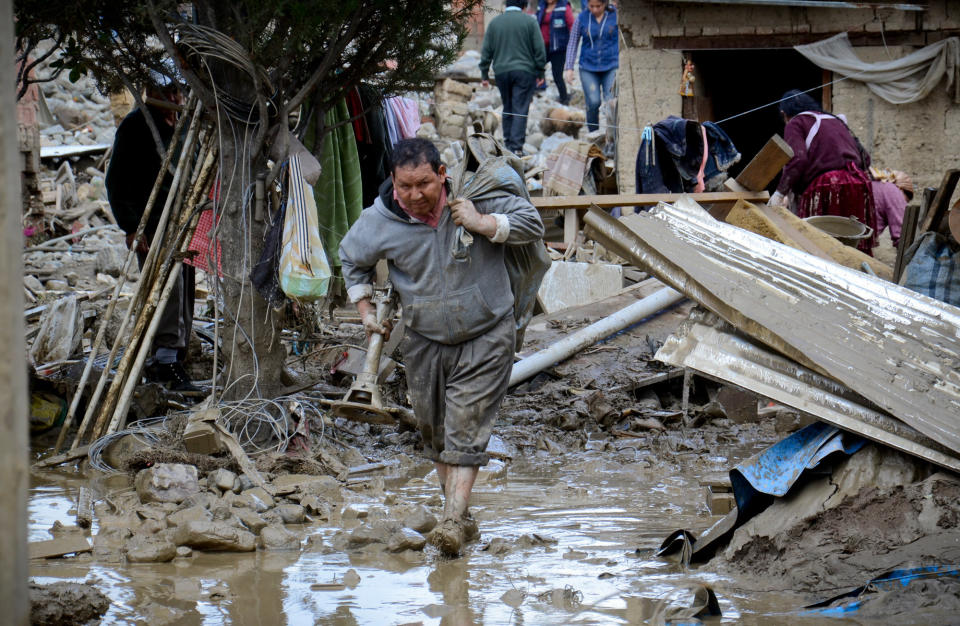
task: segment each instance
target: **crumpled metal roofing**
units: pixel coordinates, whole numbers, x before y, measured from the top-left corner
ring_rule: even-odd
[[[960,457],[904,423],[880,411],[844,385],[810,370],[737,334],[734,329],[713,314],[701,309],[694,309],[688,318],[672,336],[667,339],[656,355],[657,359],[669,364],[693,369],[709,377],[739,386],[798,410],[817,416],[820,420],[960,473]]]
[[[624,254],[666,283],[695,300],[749,336],[760,341],[812,370],[840,382],[873,404],[953,451],[960,451],[960,309],[715,220],[692,200],[682,199],[672,206],[661,204],[655,210],[617,220],[594,208],[584,217],[592,235],[618,253]]]

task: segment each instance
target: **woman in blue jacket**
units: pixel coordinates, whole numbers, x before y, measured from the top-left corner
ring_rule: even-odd
[[[612,100],[619,55],[617,19],[616,9],[606,0],[589,0],[586,9],[578,15],[571,30],[571,34],[567,48],[565,67],[565,78],[568,83],[573,81],[573,70],[575,65],[578,44],[583,40],[580,57],[580,75],[586,102],[586,118],[588,130],[593,131],[599,127],[599,108],[602,101]]]
[[[557,88],[560,103],[565,105],[569,104],[569,98],[563,78],[566,54],[571,29],[575,21],[573,10],[567,0],[539,0],[537,16],[547,53],[547,59],[550,64],[553,76]]]

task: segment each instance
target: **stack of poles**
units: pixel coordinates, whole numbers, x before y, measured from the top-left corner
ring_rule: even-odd
[[[165,177],[176,154],[180,155],[154,237],[141,269],[140,280],[132,302],[125,312],[120,327],[97,385],[87,404],[87,408],[70,451],[124,427],[132,398],[159,324],[160,316],[176,283],[198,216],[195,209],[202,201],[211,184],[217,155],[216,135],[207,128],[201,131],[202,109],[197,98],[191,97],[184,110],[191,113],[180,117],[136,232],[122,272],[101,322],[84,370],[55,445],[55,454],[61,450],[67,433],[72,425],[95,360],[102,345],[128,272],[133,266],[135,256]],[[110,378],[112,366],[122,345],[126,347],[103,403],[101,398]],[[191,124],[178,151],[183,128],[187,120]],[[125,337],[131,318],[136,320],[129,338]]]

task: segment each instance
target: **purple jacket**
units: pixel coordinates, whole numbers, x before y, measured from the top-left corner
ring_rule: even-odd
[[[806,138],[817,120],[811,115],[799,114],[789,121],[785,129],[784,138],[794,151],[794,156],[783,169],[783,173],[777,191],[785,195],[791,190],[799,197],[817,177],[827,172],[846,169],[848,163],[853,162],[859,168],[865,170],[870,164],[869,156],[866,156],[866,163],[861,163],[861,156],[855,139],[842,121],[832,116],[822,120],[819,128],[808,149],[806,145]]]

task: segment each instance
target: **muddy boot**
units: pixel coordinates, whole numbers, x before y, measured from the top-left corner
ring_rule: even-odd
[[[469,513],[466,513],[461,522],[464,533],[464,543],[468,543],[480,539],[480,533],[478,525],[475,519]]]
[[[459,556],[465,541],[465,534],[463,525],[458,521],[451,519],[444,520],[428,534],[427,538],[428,542],[438,548],[441,553],[447,556],[454,557]]]

